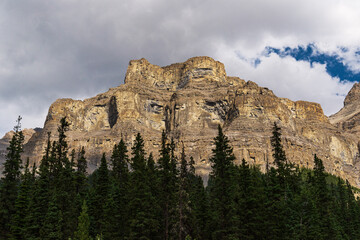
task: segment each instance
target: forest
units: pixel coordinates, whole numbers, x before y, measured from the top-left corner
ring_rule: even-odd
[[[282,143],[281,128],[274,122],[271,140],[274,161],[272,165],[267,164],[265,172],[261,172],[259,166],[250,166],[244,159],[239,166],[234,164],[235,158],[230,142],[220,126],[213,142],[212,154],[209,160],[212,167],[208,182],[204,183],[202,178],[196,174],[194,158],[187,156],[183,146],[178,146],[163,131],[161,141],[161,147],[158,159],[145,152],[143,139],[138,132],[130,150],[122,139],[114,146],[111,156],[102,155],[100,167],[88,175],[84,148],[70,152],[66,137],[69,124],[64,117],[59,124],[56,141],[51,141],[49,132],[46,150],[38,166],[29,166],[29,160],[22,162],[22,157],[24,137],[19,126],[15,126],[15,133],[10,142],[0,184],[0,239],[52,239],[75,239],[79,240],[94,239],[175,239],[184,240],[217,239],[221,240],[234,239],[318,239],[360,239],[360,201],[353,195],[357,189],[351,186],[348,181],[326,173],[321,159],[314,155],[314,169],[300,168],[287,159]]]

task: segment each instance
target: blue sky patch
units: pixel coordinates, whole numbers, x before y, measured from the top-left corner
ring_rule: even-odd
[[[295,48],[285,47],[282,49],[270,47],[266,47],[264,53],[265,56],[269,56],[272,52],[282,57],[290,56],[299,61],[305,61],[309,62],[311,66],[315,63],[326,64],[326,70],[329,75],[333,77],[338,77],[342,81],[349,80],[347,81],[355,82],[360,80],[360,74],[353,71],[347,66],[343,63],[343,58],[336,54],[329,54],[320,52],[314,44],[309,44],[306,46],[299,46]],[[344,53],[349,51],[347,48],[343,47],[339,49]],[[354,54],[359,57],[360,50]]]

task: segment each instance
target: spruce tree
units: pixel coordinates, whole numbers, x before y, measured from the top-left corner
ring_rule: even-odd
[[[71,161],[68,157],[68,145],[66,137],[66,133],[69,129],[70,124],[65,117],[60,120],[60,124],[58,128],[58,140],[53,145],[54,150],[51,155],[51,158],[54,164],[53,173],[53,177],[50,181],[50,187],[54,189],[54,191],[51,191],[51,195],[55,200],[58,208],[62,215],[61,228],[64,238],[72,237],[72,235],[76,228],[77,223],[76,218],[77,218],[76,193],[76,180],[74,167],[74,163],[75,153],[72,154],[73,156]]]
[[[264,230],[264,221],[263,217],[264,211],[263,204],[265,200],[264,190],[261,183],[261,174],[258,168],[254,167],[252,168],[248,165],[244,159],[243,159],[238,172],[238,180],[239,186],[237,194],[237,213],[239,220],[239,239],[262,239]]]
[[[291,230],[294,224],[292,209],[293,198],[299,190],[297,183],[298,181],[298,171],[294,164],[288,162],[281,140],[281,128],[275,123],[274,123],[271,141],[274,161],[276,169],[272,168],[267,175],[267,181],[266,185],[269,203],[267,219],[271,222],[270,218],[276,219],[276,221],[271,221],[276,225],[271,227],[271,231],[277,236],[281,238],[288,238],[291,234]],[[275,217],[271,216],[276,213]]]
[[[55,197],[53,197],[50,202],[49,205],[48,210],[45,216],[45,220],[41,229],[40,228],[40,233],[41,239],[52,240],[60,240],[64,239],[62,227],[63,225],[62,220],[63,222],[62,214],[61,210],[58,208]]]
[[[174,210],[175,206],[176,179],[176,158],[174,153],[175,149],[175,145],[173,139],[169,145],[167,142],[167,137],[165,131],[163,131],[162,134],[161,142],[160,157],[158,162],[160,187],[161,190],[160,195],[160,203],[163,210],[163,224],[162,228],[164,232],[163,233],[163,239],[168,240],[170,237],[170,231],[172,227],[171,225],[172,223],[171,214]]]
[[[18,187],[20,182],[21,170],[22,166],[21,153],[23,152],[23,148],[24,136],[21,130],[21,117],[19,116],[17,120],[17,124],[14,128],[14,134],[11,140],[7,149],[7,153],[6,158],[4,165],[3,176],[1,179],[0,200],[0,236],[11,236],[11,230],[10,232],[12,218],[16,212],[15,202],[18,196]]]
[[[29,159],[27,159],[25,166],[24,172],[21,177],[21,182],[20,184],[18,196],[15,203],[15,207],[16,211],[12,219],[11,228],[12,236],[16,239],[25,239],[26,225],[25,219],[28,214],[28,206],[30,201],[30,197],[34,180],[32,174],[29,169]]]
[[[156,207],[153,206],[156,200],[151,190],[151,181],[150,183],[146,163],[144,146],[144,142],[140,134],[138,132],[132,148],[132,157],[130,162],[132,171],[130,177],[130,185],[132,186],[129,193],[130,197],[129,206],[129,228],[128,239],[159,239],[159,223],[157,217]]]
[[[127,153],[128,151],[124,141],[121,139],[118,145],[115,144],[112,154],[111,159],[112,169],[112,173],[114,177],[115,180],[120,184],[126,184],[126,183],[128,179],[128,173],[129,175],[128,167],[129,159]]]
[[[338,235],[336,232],[338,228],[334,228],[335,226],[331,215],[329,209],[331,204],[330,193],[327,186],[325,169],[321,159],[320,160],[315,153],[314,158],[314,177],[312,178],[313,182],[312,182],[316,207],[319,215],[319,219],[321,219],[320,226],[321,237],[331,236],[330,237]],[[333,229],[333,231],[329,232],[329,229]]]
[[[45,216],[47,212],[48,206],[50,199],[50,153],[52,146],[50,140],[50,133],[48,133],[47,146],[45,150],[45,153],[41,161],[39,168],[38,176],[33,186],[32,192],[33,192],[30,198],[27,217],[26,215],[25,220],[25,233],[26,239],[40,239],[40,231],[45,221]],[[35,173],[33,173],[33,177],[35,177]]]
[[[173,229],[175,233],[174,235],[180,240],[184,240],[186,236],[190,233],[190,221],[191,217],[190,216],[191,210],[189,204],[189,189],[188,166],[184,146],[183,145],[182,149],[180,161],[180,168],[179,181],[177,194],[176,215],[175,213],[176,219]]]
[[[236,214],[236,210],[235,197],[237,188],[235,178],[235,168],[234,163],[235,157],[233,153],[233,149],[230,147],[228,138],[224,134],[220,125],[218,127],[218,135],[214,139],[215,143],[215,147],[212,151],[213,153],[210,159],[212,166],[211,178],[213,182],[212,186],[209,188],[211,200],[212,222],[211,228],[214,229],[212,238],[219,239],[229,239],[236,238],[238,231],[237,226],[238,226]]]
[[[82,205],[81,212],[78,218],[78,225],[77,230],[74,235],[75,240],[89,240],[90,238],[89,232],[90,224],[90,219],[88,213],[88,208],[85,200],[84,200]]]
[[[128,221],[128,217],[127,204],[129,200],[129,172],[128,165],[129,159],[127,153],[128,151],[126,147],[125,143],[122,138],[119,143],[120,144],[115,145],[112,154],[110,161],[112,166],[111,177],[112,183],[110,193],[107,201],[105,205],[106,225],[107,228],[104,234],[104,239],[123,239],[127,234]]]
[[[84,198],[87,192],[88,185],[87,182],[87,161],[85,155],[85,148],[83,146],[78,153],[78,155],[76,164],[75,181],[76,189],[76,193],[81,200]]]
[[[285,152],[283,149],[283,147],[281,141],[281,130],[279,126],[278,126],[275,121],[274,123],[271,140],[271,146],[272,144],[274,162],[276,166],[281,172],[285,170],[282,169],[285,168],[285,165],[287,161],[286,157]]]
[[[101,159],[101,163],[99,169],[97,170],[96,177],[94,184],[94,190],[92,198],[90,212],[92,219],[92,231],[93,235],[99,234],[103,234],[105,230],[106,219],[105,212],[105,204],[109,196],[110,186],[110,179],[105,152]]]

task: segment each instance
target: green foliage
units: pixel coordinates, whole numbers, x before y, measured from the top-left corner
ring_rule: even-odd
[[[211,177],[214,184],[209,188],[210,194],[210,201],[212,212],[212,223],[211,227],[213,230],[213,238],[218,239],[233,239],[237,237],[238,231],[238,220],[236,214],[236,194],[237,190],[236,177],[236,168],[234,164],[235,157],[234,155],[228,139],[223,133],[222,129],[219,124],[218,129],[218,135],[214,138],[215,144],[215,148],[212,150],[213,154],[209,161],[212,163],[212,170]]]
[[[49,132],[47,146],[39,167],[30,170],[28,160],[22,173],[21,170],[22,135],[17,132],[10,143],[3,177],[0,183],[1,200],[0,205],[1,221],[11,219],[1,227],[0,239],[180,239],[302,239],[360,239],[360,201],[354,197],[354,189],[347,181],[326,173],[321,159],[314,155],[314,169],[299,169],[287,159],[281,141],[281,130],[275,123],[271,140],[273,148],[274,166],[267,168],[266,173],[262,173],[258,166],[250,166],[244,159],[238,167],[234,165],[235,158],[229,141],[219,125],[210,162],[213,168],[205,189],[202,177],[195,174],[195,161],[191,156],[188,161],[183,147],[180,156],[176,155],[174,139],[169,140],[163,132],[159,157],[155,160],[152,154],[147,157],[144,148],[144,139],[137,133],[129,158],[124,140],[114,146],[109,168],[105,155],[102,156],[100,167],[88,176],[84,147],[76,154],[75,150],[69,153],[65,135],[70,124],[63,118],[58,129],[58,141],[51,142]]]
[[[16,211],[16,201],[18,197],[18,186],[20,182],[21,170],[22,166],[21,153],[23,152],[23,148],[24,136],[21,130],[21,125],[20,124],[21,118],[19,115],[17,122],[17,126],[14,127],[15,132],[9,144],[8,151],[4,165],[3,176],[1,179],[0,200],[0,236],[11,236],[11,231],[10,231],[12,219]]]
[[[91,231],[95,236],[95,233],[102,234],[106,229],[105,205],[109,195],[110,187],[110,179],[105,152],[101,159],[100,167],[97,171],[92,193],[90,197],[91,198],[90,205],[90,209],[89,209],[91,216]]]
[[[148,171],[146,163],[144,146],[144,142],[140,134],[137,134],[132,149],[132,157],[130,162],[132,170],[130,178],[130,186],[132,186],[129,192],[129,198],[130,200],[128,204],[129,210],[129,230],[128,239],[158,239],[159,223],[157,216],[156,198],[155,197],[151,190],[151,183],[149,179]]]
[[[30,200],[30,195],[32,190],[34,179],[32,174],[29,169],[29,159],[27,159],[24,172],[21,177],[21,181],[19,189],[18,196],[15,203],[15,213],[11,220],[12,220],[11,224],[11,228],[12,236],[17,239],[25,239],[26,216],[28,215],[28,207]]]
[[[62,212],[57,206],[56,200],[55,197],[50,201],[49,205],[45,218],[45,220],[40,231],[41,240],[42,239],[55,240],[59,240],[63,239],[63,232],[61,228],[63,219],[62,216]]]
[[[83,201],[81,212],[78,218],[78,225],[77,230],[74,235],[74,238],[77,240],[88,240],[90,237],[89,233],[90,223],[90,219],[88,213],[88,208],[86,202],[87,201]]]
[[[162,135],[160,154],[159,163],[158,170],[159,168],[159,177],[160,187],[159,200],[161,207],[163,210],[162,217],[163,221],[162,225],[163,233],[163,239],[168,240],[171,235],[170,231],[176,232],[174,228],[173,224],[175,220],[171,218],[172,214],[175,210],[176,192],[177,178],[176,159],[174,154],[175,148],[175,144],[172,138],[170,145],[167,141],[167,136],[163,130]]]

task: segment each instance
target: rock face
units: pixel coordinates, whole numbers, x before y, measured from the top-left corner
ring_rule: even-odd
[[[3,169],[3,165],[7,151],[7,147],[9,146],[9,143],[12,138],[14,134],[14,131],[9,131],[11,132],[6,133],[4,137],[0,139],[0,176],[2,173]],[[36,131],[40,131],[42,129],[23,129],[24,139],[24,143],[25,145]]]
[[[349,92],[344,101],[344,107],[337,113],[331,116],[330,116],[329,120],[340,129],[345,132],[348,133],[356,134],[360,132],[360,85],[359,83],[355,83],[352,88]]]
[[[195,57],[183,62],[164,67],[153,65],[144,59],[130,61],[124,84],[91,98],[81,101],[69,99],[59,99],[51,105],[43,130],[34,134],[25,147],[26,155],[33,161],[39,161],[44,151],[48,131],[55,140],[59,121],[65,115],[71,124],[68,136],[70,147],[77,149],[85,145],[90,171],[98,165],[101,153],[106,151],[108,158],[113,147],[122,137],[130,148],[137,132],[141,133],[145,140],[147,152],[157,155],[162,131],[166,131],[169,137],[173,137],[179,148],[184,144],[188,156],[194,156],[197,172],[205,176],[212,169],[208,160],[211,154],[212,142],[217,133],[217,125],[220,124],[229,138],[238,162],[243,158],[250,163],[259,165],[264,171],[266,162],[273,163],[270,140],[273,123],[277,122],[282,129],[284,146],[288,159],[302,166],[309,167],[313,166],[313,154],[317,154],[323,161],[327,171],[348,179],[353,184],[360,187],[359,170],[359,145],[357,136],[340,130],[339,123],[333,125],[323,113],[321,106],[316,103],[301,101],[296,102],[275,96],[271,90],[259,86],[253,82],[227,76],[223,64],[208,57]],[[348,99],[348,106],[354,100]]]

